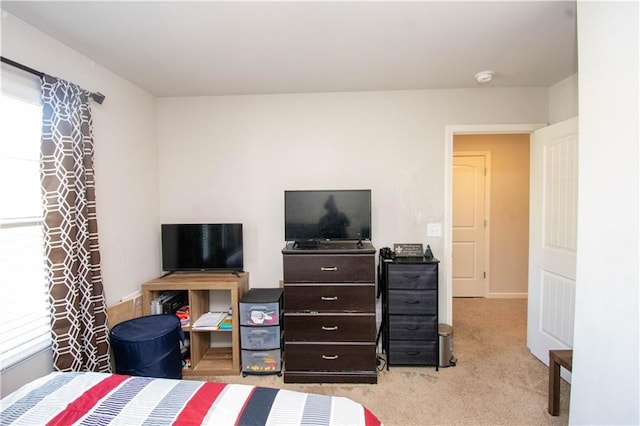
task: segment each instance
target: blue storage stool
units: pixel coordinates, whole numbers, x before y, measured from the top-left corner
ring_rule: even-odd
[[[116,373],[125,375],[182,379],[182,361],[180,349],[180,343],[184,337],[179,318],[174,315],[167,315],[163,314],[140,317],[117,324],[110,332],[111,344],[115,359]]]

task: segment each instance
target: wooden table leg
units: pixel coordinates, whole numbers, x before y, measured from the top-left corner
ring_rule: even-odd
[[[553,416],[559,416],[560,383],[560,365],[551,350],[549,353],[549,383],[548,406],[548,412]]]
[[[560,385],[560,371],[562,366],[570,372],[572,371],[572,361],[573,349],[563,349],[561,350],[549,350],[549,384],[548,407],[548,412],[553,416],[559,416]]]

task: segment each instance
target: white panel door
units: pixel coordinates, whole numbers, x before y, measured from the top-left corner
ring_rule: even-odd
[[[548,350],[569,348],[573,345],[577,231],[578,151],[578,119],[574,118],[536,131],[533,135],[531,149],[530,228],[528,308],[527,345],[535,356],[548,365]]]
[[[453,162],[452,185],[453,224],[452,235],[452,275],[453,297],[485,297],[485,290],[484,250],[485,241],[485,157],[480,155],[470,155],[454,154]]]

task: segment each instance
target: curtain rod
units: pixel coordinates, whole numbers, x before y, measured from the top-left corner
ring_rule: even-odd
[[[14,61],[3,56],[0,56],[1,62],[9,65],[32,74],[37,76],[41,79],[44,73]],[[106,96],[98,92],[90,92],[90,96],[93,100],[99,104],[102,104]]]

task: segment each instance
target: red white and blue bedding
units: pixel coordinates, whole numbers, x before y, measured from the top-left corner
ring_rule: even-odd
[[[198,425],[323,425],[374,426],[382,424],[366,407],[347,398],[305,393],[279,389],[239,384],[126,376],[101,373],[65,373],[55,372],[30,383],[1,400],[1,410],[0,417],[2,424],[29,425]]]

